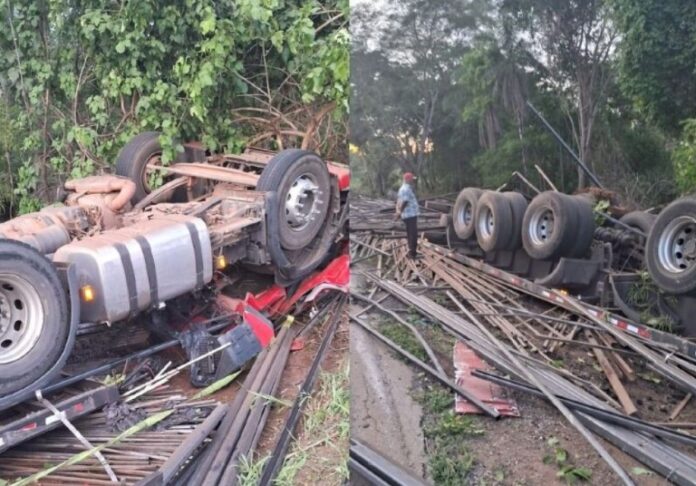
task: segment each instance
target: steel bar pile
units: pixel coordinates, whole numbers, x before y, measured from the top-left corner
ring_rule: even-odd
[[[260,485],[271,485],[280,471],[287,453],[297,425],[308,398],[311,394],[322,362],[332,342],[341,319],[347,300],[342,294],[338,299],[334,300],[327,309],[328,328],[316,353],[306,377],[289,413],[280,435],[277,440],[268,462],[264,465],[264,469],[259,482]]]
[[[243,384],[226,404],[207,397],[229,384],[240,372],[229,375],[191,397],[170,385],[169,380],[192,362],[175,367],[168,363],[157,373],[143,373],[139,364],[127,375],[128,390],[122,389],[121,399],[68,424],[75,435],[63,427],[27,441],[0,455],[0,478],[22,484],[40,480],[42,484],[78,484],[96,485],[120,483],[143,486],[169,484],[237,484],[240,460],[252,458],[272,408],[276,393],[288,360],[293,339],[308,334],[318,323],[328,323],[322,329],[323,337],[305,381],[288,416],[282,432],[278,434],[273,457],[264,470],[265,483],[270,484],[281,468],[303,408],[315,382],[321,362],[335,334],[347,299],[345,295],[337,292],[317,304],[317,311],[303,327],[290,325],[293,320],[287,319],[270,345],[257,358],[247,373]],[[92,377],[120,367],[125,371],[128,363],[146,358],[178,344],[177,340],[160,344],[68,378],[51,387],[49,405],[98,387]],[[207,322],[212,332],[229,325],[228,315]],[[34,407],[33,402],[27,402],[26,407]],[[22,417],[26,409],[16,417]]]
[[[355,232],[370,230],[383,235],[396,233],[403,234],[405,227],[401,221],[394,218],[395,210],[395,201],[365,198],[358,195],[351,195],[350,208],[351,232]],[[439,199],[431,201],[421,201],[421,215],[419,219],[419,229],[423,231],[433,230],[442,232],[447,226],[440,221],[442,216],[449,207],[447,203]]]
[[[213,441],[208,447],[206,453],[195,465],[195,470],[190,479],[191,484],[236,484],[240,457],[247,455],[255,447],[270,409],[270,404],[267,398],[274,395],[289,354],[293,333],[289,326],[283,326],[271,345],[257,357],[242,386],[227,409],[226,415],[215,434]]]
[[[596,309],[567,296],[553,295],[549,298],[537,299],[505,280],[483,272],[467,263],[468,259],[429,243],[421,242],[422,260],[414,261],[406,258],[403,240],[382,237],[377,231],[352,234],[354,252],[362,252],[375,263],[365,277],[374,286],[368,300],[361,296],[365,307],[352,316],[357,323],[360,315],[370,310],[379,310],[382,303],[391,302],[391,311],[404,312],[413,309],[465,343],[502,374],[481,377],[504,386],[543,397],[553,404],[592,446],[625,484],[631,484],[631,479],[596,437],[601,437],[677,484],[696,485],[696,460],[694,455],[669,445],[676,444],[693,447],[694,437],[632,417],[642,415],[630,394],[627,384],[636,380],[635,362],[646,363],[651,370],[686,392],[692,392],[696,386],[693,361],[673,347],[640,338],[620,330],[601,318]],[[581,377],[555,359],[561,352],[571,352],[579,350],[591,353],[598,365]],[[438,304],[422,292],[440,292]],[[384,343],[376,327],[370,326],[369,331]],[[403,309],[394,309],[395,301],[400,301]]]
[[[161,429],[144,430],[127,436],[112,444],[114,438],[120,435],[118,430],[113,430],[113,420],[107,418],[107,411],[103,410],[89,415],[75,422],[75,426],[86,439],[95,447],[107,445],[101,452],[119,480],[132,484],[159,470],[173,453],[217,405],[213,400],[199,400],[194,403],[185,403],[186,398],[179,390],[162,387],[145,395],[119,413],[127,424],[135,424],[144,417],[156,415],[164,409],[174,410],[175,420],[161,422]],[[51,466],[65,463],[85,451],[85,447],[67,430],[61,428],[6,452],[0,456],[0,477],[8,481],[29,477]],[[100,463],[93,455],[78,462],[64,466],[42,479],[42,484],[113,484]]]
[[[226,415],[203,454],[195,461],[182,484],[231,485],[239,484],[240,461],[252,459],[271,410],[276,392],[287,363],[293,339],[306,330],[284,325],[269,348],[259,355],[248,373],[242,386],[226,409]],[[311,368],[288,416],[282,431],[277,439],[271,459],[265,466],[260,484],[270,484],[278,473],[291,441],[293,432],[307,397],[311,392],[321,362],[336,331],[346,301],[342,294],[335,294],[332,301],[314,316],[307,327],[321,321],[328,321],[328,326],[324,331],[324,337],[315,355]]]

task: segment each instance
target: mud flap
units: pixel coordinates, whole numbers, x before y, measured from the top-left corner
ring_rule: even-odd
[[[248,306],[244,307],[242,323],[217,338],[219,345],[231,344],[222,351],[215,375],[215,381],[239,369],[246,363],[260,353],[270,343],[274,336],[273,324],[259,312]]]

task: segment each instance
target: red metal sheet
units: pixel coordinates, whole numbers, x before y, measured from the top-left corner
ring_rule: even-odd
[[[502,416],[519,417],[519,411],[515,400],[506,397],[504,388],[471,375],[473,370],[492,371],[491,367],[484,362],[474,351],[459,340],[454,347],[453,355],[456,383],[463,388],[475,394],[478,398],[498,411]],[[455,395],[455,412],[463,414],[481,414],[480,409],[464,398],[459,395]]]

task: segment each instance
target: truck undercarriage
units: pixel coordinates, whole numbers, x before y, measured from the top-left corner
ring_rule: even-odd
[[[433,228],[427,232],[432,240],[444,243],[466,255],[483,261],[495,267],[534,281],[549,288],[562,289],[588,302],[624,314],[628,319],[667,328],[689,336],[696,336],[696,329],[691,318],[695,310],[696,260],[693,249],[696,239],[696,204],[694,198],[686,197],[675,201],[657,214],[641,211],[628,212],[617,219],[596,210],[596,198],[590,193],[571,195],[550,191],[524,196],[519,192],[503,192],[466,188],[459,192],[456,201],[427,201],[424,206],[432,208],[432,217],[440,216],[440,229]]]
[[[117,175],[96,176],[65,182],[61,204],[12,219],[0,226],[0,408],[4,408],[50,382],[61,369],[69,355],[79,328],[96,324],[111,325],[117,322],[158,315],[170,301],[188,295],[216,294],[241,269],[272,275],[279,288],[292,287],[332,258],[344,234],[347,214],[348,169],[338,164],[328,163],[309,151],[291,149],[276,153],[252,149],[240,155],[209,155],[198,143],[186,144],[179,161],[163,167],[158,132],[148,132],[135,137],[121,150],[116,165]],[[153,171],[161,174],[165,182],[158,189],[150,190]]]

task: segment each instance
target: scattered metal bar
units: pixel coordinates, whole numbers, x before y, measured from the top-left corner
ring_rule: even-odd
[[[696,446],[696,437],[675,431],[663,426],[658,425],[648,422],[613,411],[604,409],[568,398],[558,396],[559,400],[563,401],[568,407],[574,410],[582,412],[598,419],[602,420],[634,430],[649,433],[658,437],[690,446]],[[532,386],[481,370],[474,370],[471,375],[484,380],[540,397],[545,398],[542,392]]]
[[[118,359],[106,364],[67,378],[43,388],[42,392],[45,394],[54,392],[94,376],[106,373],[119,366],[131,361],[148,357],[175,346],[180,345],[179,339],[173,339]],[[202,325],[211,324],[207,331],[211,332],[216,332],[229,326],[231,318],[234,314],[226,314],[201,323]]]
[[[547,129],[568,153],[569,153],[576,163],[597,187],[603,188],[603,186],[597,177],[586,165],[551,125],[529,100],[525,102],[531,110],[540,120]]]
[[[540,390],[547,398],[580,433],[610,467],[625,485],[634,485],[633,481],[624,470],[597,439],[559,399],[556,395],[549,390],[520,360],[497,338],[466,309],[462,304],[458,302],[450,292],[447,292],[449,296],[461,310],[467,314],[469,318],[489,340],[492,344],[500,350],[503,354],[527,380]]]
[[[500,413],[496,410],[480,400],[478,397],[456,384],[456,382],[416,357],[411,353],[407,351],[391,340],[368,325],[365,321],[354,315],[350,315],[351,320],[358,324],[371,335],[385,344],[406,358],[412,363],[427,372],[434,378],[446,386],[462,396],[478,407],[486,414],[496,419],[500,417]]]
[[[351,296],[368,303],[390,316],[409,329],[421,345],[439,373],[446,375],[444,369],[430,346],[415,326],[399,316],[399,315],[383,306],[378,302],[355,291],[351,291]]]
[[[372,485],[405,486],[425,486],[426,483],[392,462],[367,445],[352,438],[349,456],[349,462],[348,466],[351,471]]]
[[[319,368],[334,337],[342,316],[346,301],[345,297],[341,296],[334,308],[330,310],[330,314],[328,318],[330,322],[308,372],[297,396],[268,462],[266,463],[261,477],[258,485],[264,486],[272,484],[281,469],[296,426],[314,386]]]
[[[170,483],[182,466],[190,457],[203,443],[218,425],[228,411],[229,407],[225,404],[219,404],[213,411],[179,446],[169,457],[159,469],[137,483],[136,486],[146,486],[165,485]]]

